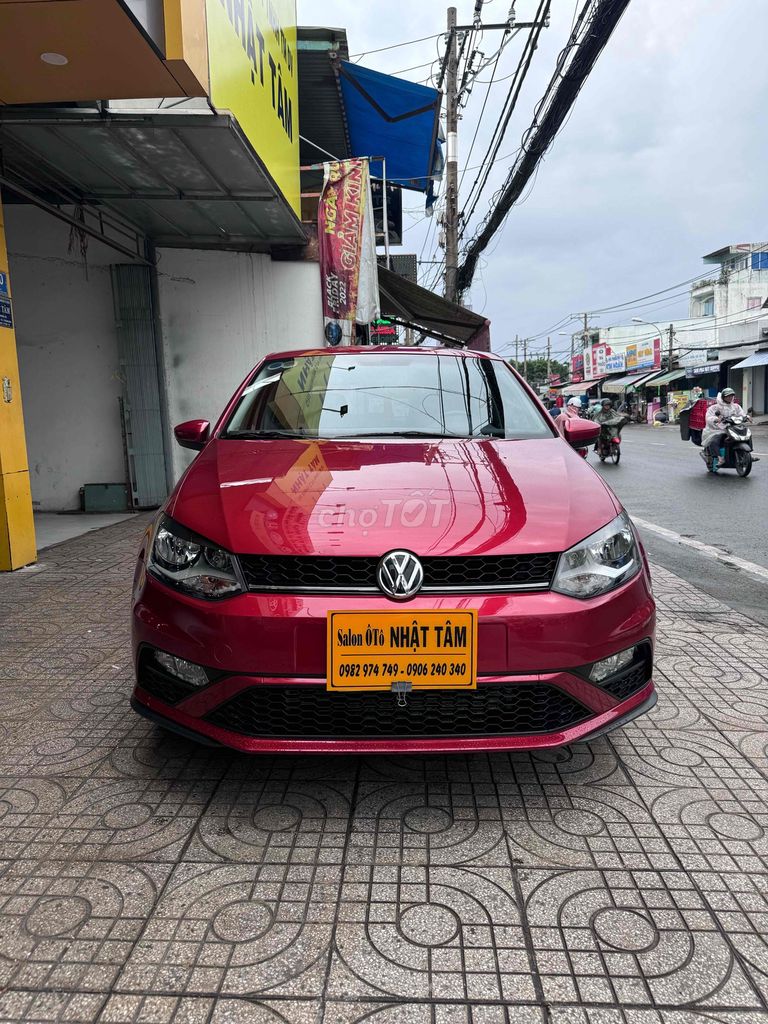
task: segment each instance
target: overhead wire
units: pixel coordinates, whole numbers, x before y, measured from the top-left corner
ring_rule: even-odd
[[[460,231],[460,238],[464,234],[485,188],[492,167],[495,162],[510,120],[515,109],[537,45],[544,23],[544,16],[548,15],[551,0],[540,0],[534,19],[534,23],[526,38],[526,43],[495,127],[478,173],[469,190],[462,212],[462,227]]]
[[[350,59],[359,58],[372,54],[400,48],[429,40],[434,38],[438,38],[445,33],[439,32],[422,37],[416,38],[374,49],[363,51],[349,55]]]
[[[579,16],[570,39],[559,55],[555,71],[541,100],[535,109],[533,121],[523,138],[521,150],[481,225],[466,250],[458,271],[458,290],[460,295],[470,287],[479,256],[502,225],[555,138],[626,8],[630,0],[587,0]]]

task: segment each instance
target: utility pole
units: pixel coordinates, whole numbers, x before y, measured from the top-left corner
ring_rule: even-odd
[[[457,83],[458,63],[457,54],[456,7],[449,7],[447,12],[448,54],[446,80],[446,191],[445,224],[446,256],[444,289],[445,297],[454,303],[458,300],[457,284],[458,260],[458,109]]]
[[[673,352],[674,327],[672,323],[670,323],[668,329],[668,370],[672,370]]]
[[[517,334],[515,337],[515,369],[519,371],[519,338]]]
[[[527,356],[527,345],[528,339],[524,337],[523,342],[523,375],[525,380],[528,381]]]
[[[549,380],[551,373],[551,341],[548,335],[547,342],[547,349],[546,372],[546,383],[549,384]]]

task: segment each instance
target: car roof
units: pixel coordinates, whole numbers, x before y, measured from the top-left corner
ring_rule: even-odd
[[[427,356],[444,355],[460,358],[478,358],[499,361],[505,361],[503,357],[496,354],[461,348],[437,347],[424,347],[389,345],[376,345],[374,346],[352,346],[299,349],[271,352],[264,357],[264,361],[283,358],[317,356],[332,356],[340,353],[360,355],[375,354],[403,354]]]

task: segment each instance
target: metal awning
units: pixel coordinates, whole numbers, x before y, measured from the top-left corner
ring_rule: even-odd
[[[677,369],[665,372],[657,376],[647,380],[647,385],[655,388],[670,383],[675,380],[686,377],[686,372],[685,368]]]
[[[157,245],[269,251],[273,245],[299,245],[306,241],[305,231],[230,113],[215,113],[202,104],[171,111],[149,106],[162,101],[147,101],[146,109],[116,112],[108,108],[0,108],[0,142],[3,154],[2,185],[13,190],[13,183],[24,185],[27,191],[47,196],[52,182],[90,208],[102,209],[139,229]]]
[[[758,351],[735,365],[730,369],[745,369],[747,368],[768,365],[768,351]]]
[[[574,395],[578,394],[582,394],[601,383],[601,378],[597,378],[574,383],[568,383],[556,386],[550,390],[557,390],[570,393]]]
[[[378,275],[382,316],[402,325],[412,327],[424,334],[450,345],[467,346],[478,339],[488,326],[487,319],[404,278],[383,266],[378,266]]]
[[[615,394],[623,392],[628,388],[636,388],[648,381],[660,371],[655,370],[650,373],[632,374],[610,380],[603,380],[602,391]]]

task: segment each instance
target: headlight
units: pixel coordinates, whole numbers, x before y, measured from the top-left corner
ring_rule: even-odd
[[[590,598],[607,592],[623,584],[640,570],[641,560],[632,526],[626,512],[622,512],[615,520],[562,554],[559,561],[552,587],[554,591],[579,598]]]
[[[156,577],[194,596],[207,599],[216,599],[232,595],[243,591],[234,557],[225,550],[215,546],[173,521],[170,517],[163,515],[158,522],[147,565],[148,571]]]

